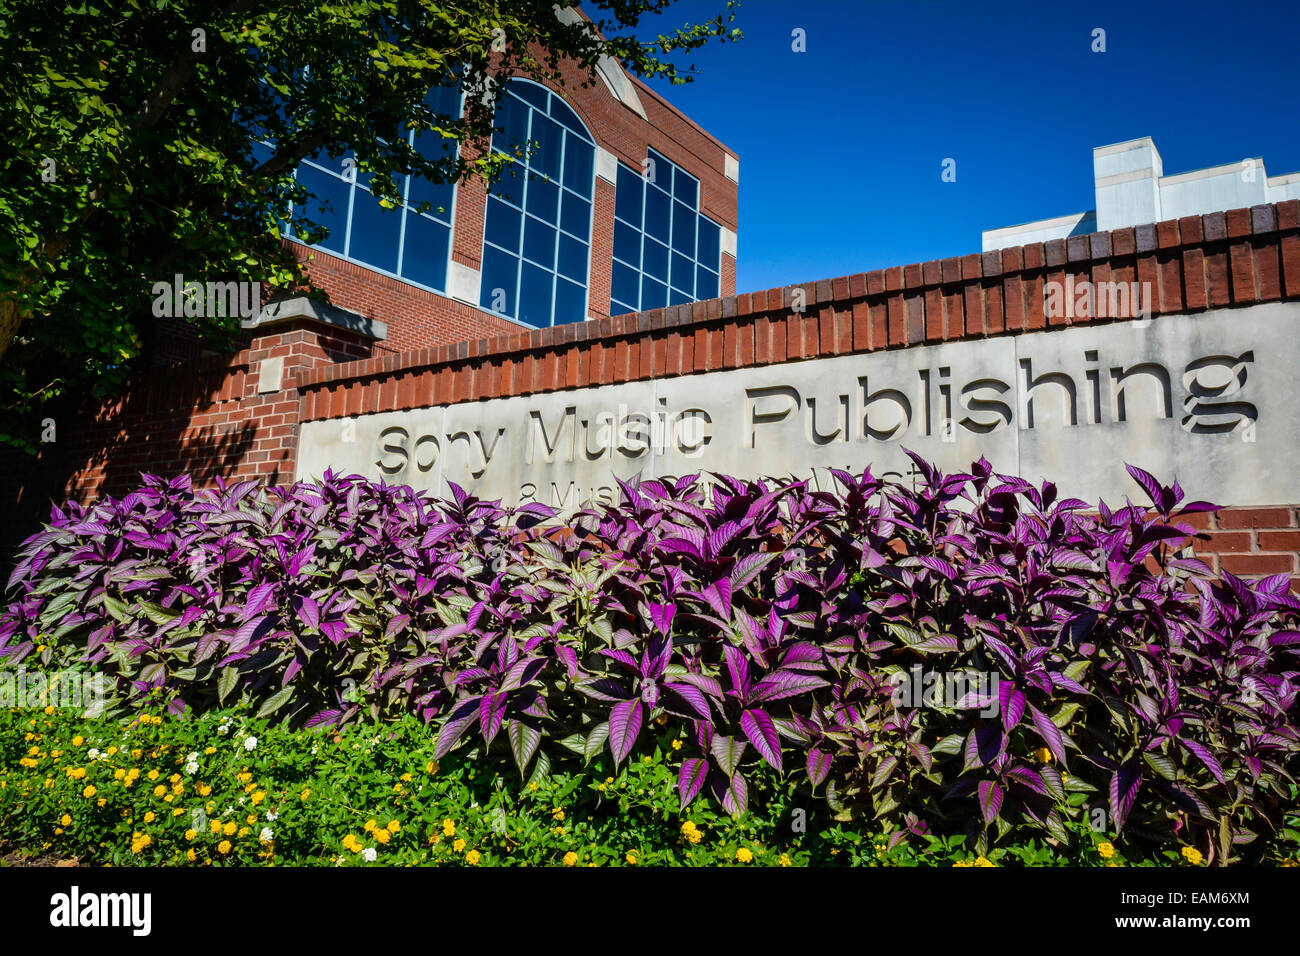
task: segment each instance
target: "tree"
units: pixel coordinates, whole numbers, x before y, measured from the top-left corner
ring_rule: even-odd
[[[588,18],[559,17],[552,0],[377,0],[339,4],[310,0],[125,0],[0,0],[0,132],[6,145],[0,168],[0,443],[33,449],[42,407],[60,395],[105,397],[138,368],[154,323],[152,286],[179,273],[215,281],[257,282],[271,290],[319,293],[280,237],[286,209],[309,198],[292,174],[301,159],[320,154],[353,157],[359,170],[372,172],[375,196],[396,205],[400,176],[411,174],[446,183],[474,176],[493,179],[508,160],[483,148],[491,134],[496,90],[514,72],[558,84],[564,60],[580,66],[590,86],[600,57],[611,56],[634,74],[684,83],[693,77],[664,58],[717,39],[735,39],[733,1],[716,17],[643,42],[635,34],[643,18],[668,11],[675,0],[593,0]],[[240,322],[235,316],[189,318],[213,345],[230,346]],[[450,85],[467,92],[463,116],[429,106],[429,89]],[[411,148],[404,134],[411,129],[467,148],[441,151]],[[320,241],[324,227],[295,217],[295,230],[310,242]],[[270,154],[254,155],[254,137],[274,145]]]

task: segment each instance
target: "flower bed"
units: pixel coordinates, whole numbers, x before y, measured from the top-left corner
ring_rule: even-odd
[[[707,493],[695,478],[625,487],[622,504],[580,513],[558,528],[541,505],[508,510],[456,490],[448,501],[354,477],[266,490],[250,483],[194,492],[186,479],[151,479],[126,497],[64,508],[24,547],[0,621],[0,650],[11,667],[94,668],[116,680],[102,715],[119,718],[148,698],[183,716],[230,704],[297,729],[410,719],[427,729],[432,760],[467,759],[515,786],[586,775],[598,760],[621,771],[659,750],[672,770],[679,804],[768,817],[780,786],[816,795],[839,824],[899,846],[953,838],[978,856],[1037,839],[1077,853],[1083,830],[1129,841],[1138,859],[1191,847],[1208,862],[1257,861],[1293,855],[1296,752],[1296,601],[1287,578],[1215,580],[1185,546],[1194,531],[1178,519],[1213,507],[1130,467],[1151,505],[1092,506],[975,463],[969,474],[943,475],[917,457],[924,479],[916,490],[837,471],[838,491],[722,478]]]
[[[961,837],[915,836],[835,822],[823,806],[769,770],[755,773],[753,786],[762,808],[737,819],[704,800],[681,808],[671,756],[681,733],[656,725],[645,755],[615,768],[609,755],[523,786],[504,786],[493,770],[456,754],[437,761],[427,727],[411,716],[383,724],[355,724],[338,733],[293,730],[230,708],[188,720],[145,711],[126,724],[51,710],[0,709],[0,847],[112,865],[319,865],[772,866],[1205,865],[1194,846],[1169,847],[1153,854],[1070,823],[1074,839],[1066,846],[1032,838],[997,847],[982,858]]]

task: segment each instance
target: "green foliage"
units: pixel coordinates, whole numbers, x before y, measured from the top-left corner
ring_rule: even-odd
[[[1082,832],[1068,853],[1042,839],[1010,843],[979,859],[964,838],[878,832],[833,821],[811,796],[768,772],[751,780],[753,810],[736,820],[701,800],[681,810],[673,767],[674,731],[657,726],[654,751],[615,770],[606,754],[579,771],[536,775],[527,783],[485,770],[476,751],[435,760],[430,730],[413,718],[353,726],[339,733],[289,730],[234,709],[186,720],[145,711],[124,722],[83,718],[68,710],[0,709],[0,853],[16,850],[115,865],[366,865],[372,848],[375,865],[549,865],[766,866],[1200,865],[1171,849],[1149,856],[1117,839],[1106,857],[1105,835]],[[1279,843],[1267,862],[1295,866],[1296,845]]]
[[[319,153],[354,156],[360,169],[375,173],[374,190],[381,199],[397,200],[400,176],[413,173],[441,183],[497,174],[503,162],[482,148],[491,132],[496,78],[518,73],[557,83],[562,62],[578,63],[593,84],[597,59],[611,55],[633,73],[682,83],[691,75],[661,58],[737,35],[724,15],[645,42],[635,36],[641,17],[668,9],[673,0],[599,0],[588,4],[596,29],[558,19],[549,0],[501,4],[470,0],[383,0],[330,5],[308,0],[234,1],[220,5],[192,0],[117,0],[107,3],[0,0],[0,132],[7,147],[0,156],[0,420],[0,443],[32,448],[43,405],[64,392],[110,393],[129,375],[153,330],[151,285],[179,273],[202,282],[245,281],[283,292],[311,286],[278,235],[288,201],[307,201],[291,175],[300,159]],[[465,116],[438,115],[424,104],[429,88],[457,81],[468,94]],[[469,148],[435,161],[410,148],[403,133],[423,129]],[[231,317],[193,320],[216,348],[228,345],[238,323]],[[277,144],[275,155],[259,165],[251,152],[254,133]]]

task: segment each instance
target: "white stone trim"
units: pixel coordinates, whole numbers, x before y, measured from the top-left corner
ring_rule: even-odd
[[[452,298],[475,306],[479,306],[479,295],[481,272],[452,259],[449,263],[447,279],[448,293]]]
[[[722,253],[731,255],[733,258],[737,258],[738,241],[738,237],[736,232],[724,226],[720,227],[720,245]]]
[[[617,157],[611,152],[598,145],[596,149],[596,176],[611,183],[616,183],[618,164]]]
[[[738,184],[739,180],[739,162],[738,158],[730,154],[724,152],[724,175],[729,179]]]
[[[264,359],[258,364],[257,393],[264,394],[277,392],[281,390],[283,375],[283,357],[278,356]]]

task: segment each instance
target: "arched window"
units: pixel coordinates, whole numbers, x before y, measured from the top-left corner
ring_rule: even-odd
[[[479,307],[538,327],[586,320],[595,154],[595,142],[580,119],[558,94],[530,81],[514,78],[499,95],[492,150],[520,157],[490,189],[487,201]]]
[[[292,210],[296,216],[305,215],[330,230],[325,239],[313,246],[437,292],[445,292],[450,249],[455,185],[433,182],[415,175],[402,176],[398,182],[404,202],[401,208],[384,208],[370,191],[371,174],[359,170],[352,156],[321,153],[301,162],[295,173],[297,181],[305,185],[313,200]],[[433,131],[407,131],[408,142],[425,157],[437,161],[446,157],[450,142]],[[425,103],[438,114],[458,117],[461,107],[460,91],[451,86],[432,89]],[[253,152],[259,163],[271,154],[268,144],[256,143]],[[430,211],[420,212],[419,205],[428,201]],[[291,223],[286,234],[298,238]]]

